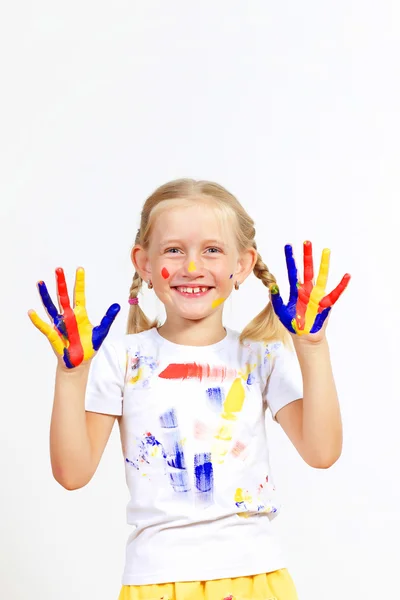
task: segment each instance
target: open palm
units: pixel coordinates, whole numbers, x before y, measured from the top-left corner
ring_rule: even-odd
[[[270,289],[272,305],[277,316],[289,332],[296,335],[314,334],[321,330],[332,307],[346,288],[351,276],[346,273],[337,287],[329,294],[325,296],[330,260],[330,249],[323,249],[320,268],[316,284],[314,284],[314,273],[312,249],[311,241],[305,241],[303,246],[304,268],[304,280],[302,284],[298,279],[297,269],[291,245],[285,245],[285,254],[290,286],[290,296],[287,305],[284,304],[280,294],[278,285],[272,285]]]
[[[61,358],[65,366],[70,369],[76,367],[84,361],[92,358],[103,342],[108,333],[113,322],[120,309],[118,304],[111,305],[99,326],[93,327],[89,320],[86,309],[85,290],[85,273],[83,268],[78,268],[76,272],[74,295],[74,308],[71,307],[63,269],[59,267],[56,271],[57,288],[60,312],[56,308],[43,281],[38,282],[38,289],[44,306],[49,317],[52,321],[51,325],[42,320],[35,311],[30,310],[28,314],[32,322],[49,340],[57,356]]]

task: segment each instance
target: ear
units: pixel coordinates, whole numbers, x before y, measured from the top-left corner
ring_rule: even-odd
[[[149,258],[148,253],[143,247],[139,245],[135,245],[131,252],[131,259],[134,266],[136,270],[140,276],[144,281],[148,281],[151,277],[151,271],[150,262]]]
[[[249,248],[242,252],[238,260],[238,270],[236,270],[236,274],[243,284],[243,282],[249,275],[252,272],[257,261],[257,257],[258,253],[254,248]]]

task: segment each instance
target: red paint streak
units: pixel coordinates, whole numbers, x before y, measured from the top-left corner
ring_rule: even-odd
[[[170,275],[167,269],[164,267],[161,272],[162,277],[165,279],[169,278]]]
[[[236,457],[237,457],[245,450],[246,446],[242,442],[238,441],[239,442],[236,442],[232,450],[232,454]]]
[[[236,369],[228,369],[225,367],[211,367],[208,365],[201,365],[194,363],[179,364],[173,363],[166,367],[159,375],[160,378],[171,379],[199,379],[200,381],[204,378],[209,379],[214,379],[223,381],[226,377],[236,377]]]
[[[319,312],[326,308],[334,305],[340,296],[346,288],[350,280],[351,276],[347,272],[343,277],[341,281],[337,287],[329,294],[323,298],[321,300],[319,304]]]
[[[73,309],[71,308],[63,269],[59,268],[56,271],[57,287],[60,303],[63,309],[63,315],[69,341],[68,352],[70,361],[74,366],[78,366],[83,361],[84,353],[80,338],[75,315]]]

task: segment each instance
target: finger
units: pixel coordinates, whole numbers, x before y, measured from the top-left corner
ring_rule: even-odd
[[[51,299],[44,281],[39,281],[37,285],[40,296],[45,309],[50,319],[54,321],[59,315],[58,311],[56,307]]]
[[[316,284],[316,287],[325,290],[326,288],[329,271],[330,257],[330,253],[331,253],[330,249],[325,248],[322,252],[320,268]]]
[[[311,292],[305,317],[305,330],[310,331],[314,323],[319,310],[319,303],[324,296],[329,272],[330,253],[330,249],[324,249],[322,252],[319,274],[316,283]]]
[[[61,307],[64,312],[70,307],[70,302],[64,272],[62,268],[56,268],[57,289]]]
[[[44,307],[49,318],[53,321],[54,325],[58,331],[63,337],[67,339],[67,333],[63,317],[58,311],[56,307],[52,301],[45,284],[42,280],[37,285]]]
[[[309,241],[305,241],[303,245],[303,257],[304,279],[304,284],[313,283],[314,273],[313,258],[312,247],[312,243]]]
[[[313,326],[310,331],[310,333],[315,333],[319,331],[322,327],[325,321],[328,316],[331,309],[330,307],[325,309],[320,313],[316,316]]]
[[[39,317],[35,311],[31,310],[28,313],[28,315],[35,327],[45,335],[49,340],[53,348],[57,354],[62,356],[65,348],[64,344],[62,340],[56,331],[49,324],[45,322]]]
[[[290,332],[295,333],[292,323],[292,317],[287,308],[284,304],[279,292],[279,288],[276,284],[270,287],[271,297],[271,302],[273,306],[274,311],[277,316],[282,323]]]
[[[79,267],[76,272],[75,284],[74,293],[74,307],[81,307],[86,308],[85,289],[85,272],[83,268]]]
[[[291,244],[285,245],[285,250],[286,262],[289,280],[290,288],[290,293],[288,305],[292,306],[296,304],[298,295],[298,286],[297,288],[298,280],[298,275],[295,260],[293,253],[293,249]]]
[[[351,274],[345,274],[342,279],[338,286],[328,295],[321,299],[319,306],[323,308],[330,307],[334,305],[346,288],[351,278]]]
[[[99,326],[93,328],[92,336],[92,340],[93,348],[96,352],[99,349],[105,338],[108,334],[112,324],[121,308],[119,304],[113,304],[107,311],[101,322]]]

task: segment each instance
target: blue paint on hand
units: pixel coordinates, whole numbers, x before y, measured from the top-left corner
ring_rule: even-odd
[[[92,342],[93,348],[96,352],[99,349],[105,338],[108,334],[111,327],[116,317],[120,310],[120,305],[115,303],[109,307],[99,326],[94,327],[92,333]]]
[[[46,310],[53,321],[54,325],[59,332],[64,338],[68,339],[66,327],[63,317],[58,311],[56,307],[51,299],[50,295],[44,282],[38,282],[38,288],[41,299]]]
[[[319,331],[322,327],[331,309],[331,307],[327,307],[329,308],[324,309],[321,313],[317,314],[313,325],[310,331],[310,333],[315,333]]]

